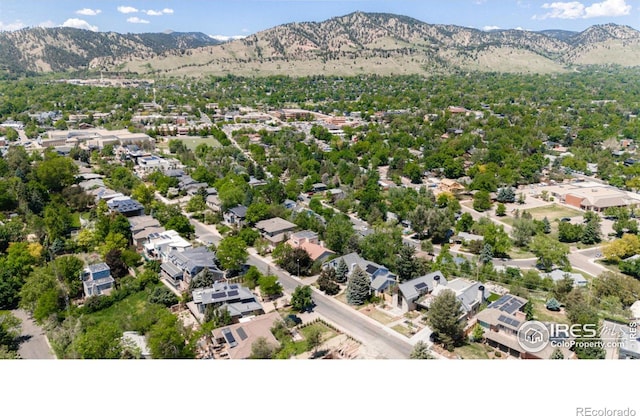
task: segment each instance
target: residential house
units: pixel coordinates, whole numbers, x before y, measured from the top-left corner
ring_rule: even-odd
[[[160,224],[158,220],[148,215],[141,215],[143,216],[130,217],[129,222],[131,226],[132,241],[135,247],[141,251],[144,247],[144,243],[148,241],[149,236],[155,233],[161,233],[167,231]]]
[[[234,226],[240,228],[245,224],[246,213],[247,211],[247,207],[243,205],[238,205],[238,206],[231,208],[224,212],[223,217],[225,223],[230,226]]]
[[[86,297],[104,295],[110,294],[114,286],[115,280],[111,275],[109,266],[105,263],[91,264],[83,270],[81,277],[83,284],[84,296]]]
[[[455,236],[453,237],[453,241],[459,244],[465,244],[469,243],[473,241],[483,241],[484,237],[480,235],[471,234],[466,232],[460,232]]]
[[[207,206],[208,207],[212,210],[216,212],[217,212],[221,211],[222,207],[222,202],[218,196],[219,195],[213,195],[209,194],[206,198],[205,202]]]
[[[505,353],[517,358],[528,359],[548,359],[556,348],[550,343],[540,351],[536,352],[529,351],[522,346],[518,338],[520,328],[527,322],[524,308],[528,301],[523,298],[509,294],[505,294],[476,315],[477,323],[484,329],[484,338],[489,345]],[[560,349],[566,359],[574,354],[566,348],[562,347]],[[569,341],[569,338],[554,337],[553,341]],[[555,345],[566,345],[564,343]]]
[[[432,293],[435,288],[439,285],[442,284],[446,286],[447,280],[439,270],[414,279],[398,284],[398,290],[393,296],[392,304],[396,307],[400,308],[404,313],[419,308],[419,299],[425,295]]]
[[[324,267],[330,267],[336,269],[341,260],[344,260],[349,270],[349,276],[352,274],[355,267],[358,266],[370,277],[372,291],[377,295],[388,294],[391,287],[397,283],[397,276],[389,271],[386,267],[366,260],[362,258],[356,253],[351,253],[344,256],[333,259],[325,263]]]
[[[444,178],[439,181],[438,188],[441,192],[445,192],[454,193],[465,191],[465,187],[454,179]]]
[[[286,241],[288,234],[292,232],[297,226],[290,222],[278,217],[273,218],[261,221],[255,224],[255,228],[261,232],[262,237],[269,241],[270,245],[273,247],[277,246],[280,242]]]
[[[312,231],[306,230],[292,234],[287,242],[292,248],[301,248],[305,250],[313,261],[318,261],[322,262],[336,253],[321,245],[319,239],[318,234]]]
[[[166,280],[176,288],[182,291],[187,290],[191,281],[195,276],[206,268],[212,273],[216,280],[220,280],[224,278],[224,273],[218,267],[216,263],[216,256],[214,252],[209,251],[207,247],[202,246],[194,248],[187,248],[182,251],[176,251],[169,254],[167,261],[161,265],[161,271]]]
[[[401,306],[399,298],[396,304],[407,310],[418,309],[429,309],[431,304],[436,297],[446,290],[450,290],[454,292],[461,305],[459,320],[464,321],[468,320],[475,315],[486,301],[489,295],[482,283],[460,278],[456,278],[450,281],[445,280],[440,272],[428,274],[421,280],[405,282],[405,291],[398,294],[403,297],[402,303],[408,306]],[[414,291],[424,291],[416,298]],[[416,285],[420,287],[417,290]]]
[[[569,277],[573,282],[573,287],[586,287],[588,282],[586,278],[582,274],[578,273],[571,273],[563,271],[559,269],[556,269],[549,273],[544,273],[541,275],[543,278],[547,277],[551,279],[555,282],[562,281],[565,277]]]
[[[134,199],[126,196],[112,198],[108,202],[107,200],[107,205],[110,211],[122,214],[127,217],[130,217],[144,215],[144,206]]]
[[[182,237],[174,230],[169,230],[159,233],[154,233],[148,236],[147,241],[144,245],[144,252],[149,259],[158,259],[164,262],[168,260],[169,255],[175,252],[180,252],[191,247],[191,243],[190,243]]]
[[[190,308],[193,313],[202,320],[207,306],[209,305],[226,309],[236,322],[242,317],[253,315],[260,315],[264,313],[263,309],[256,296],[247,288],[238,284],[221,281],[216,281],[211,288],[200,288],[192,290],[193,302],[188,302],[193,305]]]
[[[281,319],[279,314],[275,311],[264,315],[257,316],[246,322],[242,322],[215,329],[212,332],[214,343],[214,350],[219,358],[240,359],[246,359],[250,357],[252,352],[252,345],[258,338],[264,338],[266,342],[277,348],[280,344],[271,331],[271,329],[277,321]]]
[[[332,188],[327,191],[327,193],[331,201],[334,202],[345,198],[345,194],[343,190],[339,188]]]

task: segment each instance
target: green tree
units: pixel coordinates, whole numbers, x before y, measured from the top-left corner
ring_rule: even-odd
[[[314,304],[312,297],[312,288],[308,285],[304,285],[296,287],[296,288],[292,294],[291,299],[291,305],[293,310],[301,312],[309,310]]]
[[[274,298],[280,296],[282,293],[282,287],[277,278],[277,276],[271,275],[267,275],[261,277],[258,282],[262,296],[266,298]]]
[[[552,271],[554,265],[564,268],[570,265],[568,258],[569,250],[565,245],[545,235],[539,235],[535,237],[530,245],[530,249],[538,258],[538,264],[541,269],[547,272]]]
[[[35,168],[36,176],[39,182],[43,184],[46,188],[52,192],[59,192],[66,187],[72,185],[75,181],[75,176],[78,171],[78,167],[70,158],[59,156],[52,150],[46,150],[44,160],[38,163]]]
[[[555,348],[550,358],[554,360],[560,360],[564,359],[564,355],[560,349],[559,348]]]
[[[337,265],[336,270],[336,281],[339,283],[343,283],[347,282],[349,271],[348,265],[346,263],[344,259],[345,258],[341,258]]]
[[[473,200],[473,209],[479,212],[483,212],[490,209],[492,204],[489,192],[485,190],[480,190],[474,195]]]
[[[329,248],[339,254],[345,254],[347,245],[347,243],[352,235],[354,235],[353,225],[346,215],[334,215],[328,223],[324,235],[324,240]]]
[[[348,280],[346,291],[346,298],[348,303],[352,305],[362,305],[369,300],[371,293],[371,283],[367,274],[357,265],[356,265],[351,274]]]
[[[221,266],[227,270],[234,270],[232,271],[240,270],[242,266],[248,259],[248,254],[245,242],[240,237],[230,236],[224,238],[220,243],[217,249],[216,254]]]
[[[327,268],[322,270],[316,282],[318,286],[318,288],[326,294],[332,296],[338,294],[340,290],[340,286],[336,282],[336,273],[335,269],[331,268]]]
[[[191,344],[187,345],[185,337],[186,333],[184,328],[176,316],[172,314],[168,314],[161,317],[150,329],[148,335],[148,344],[153,358],[158,359],[168,359],[193,358],[194,356]]]
[[[459,320],[461,312],[461,304],[452,290],[445,290],[433,299],[427,314],[429,324],[437,339],[447,350],[452,351],[454,347],[461,345],[464,339],[463,325]]]
[[[433,359],[433,357],[429,350],[428,346],[425,341],[419,340],[415,345],[410,354],[409,359]]]
[[[117,359],[121,357],[122,347],[121,340],[122,332],[115,323],[107,322],[102,322],[95,326],[90,327],[81,335],[74,342],[75,349],[81,358],[88,359]]]
[[[403,282],[418,277],[420,270],[420,266],[416,257],[415,256],[415,247],[411,245],[403,244],[396,262],[396,270],[399,282]]]
[[[151,205],[150,204],[154,201],[155,197],[155,186],[148,186],[142,183],[140,183],[133,188],[131,192],[131,197],[146,207]]]
[[[197,194],[193,196],[192,196],[188,202],[186,206],[187,213],[188,212],[199,212],[203,211],[207,209],[207,206],[204,197],[201,195]]]
[[[254,341],[251,346],[251,352],[250,359],[271,359],[274,357],[276,350],[275,346],[269,343],[265,337],[261,336]]]
[[[307,350],[313,350],[314,357],[317,353],[317,349],[322,343],[322,331],[316,326],[311,326],[306,332],[305,338],[307,345]]]
[[[496,215],[502,217],[506,215],[506,206],[503,204],[505,203],[499,202],[496,208]]]

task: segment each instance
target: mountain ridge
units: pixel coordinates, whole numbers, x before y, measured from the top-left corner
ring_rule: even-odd
[[[146,75],[159,74],[196,76],[233,74],[244,75],[290,75],[297,76],[323,74],[350,75],[370,72],[384,74],[433,73],[450,71],[545,72],[563,72],[582,65],[608,65],[637,66],[640,61],[640,32],[628,26],[612,24],[594,25],[581,32],[550,30],[536,32],[514,29],[482,30],[454,25],[426,23],[412,17],[385,13],[356,12],[318,22],[292,22],[261,31],[239,39],[220,42],[200,32],[177,33],[119,34],[112,32],[91,32],[66,28],[22,30],[12,37],[0,32],[0,68],[11,69],[11,63],[19,70],[35,72],[63,71],[85,69],[132,72]]]

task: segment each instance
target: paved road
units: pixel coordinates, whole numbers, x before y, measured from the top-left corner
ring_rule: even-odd
[[[390,329],[374,323],[339,301],[325,296],[315,291],[313,297],[316,304],[314,311],[339,327],[345,332],[362,342],[365,346],[378,352],[380,358],[390,358],[397,359],[408,358],[412,348],[408,341],[402,339]],[[247,264],[255,266],[263,273],[267,273],[267,268],[273,274],[277,276],[285,292],[291,294],[299,286],[303,284],[300,280],[293,278],[276,267],[269,264],[251,252]],[[213,226],[204,224],[194,219],[189,219],[195,228],[195,233],[198,239],[206,244],[212,243],[217,244],[221,238]]]
[[[314,311],[328,320],[336,324],[347,333],[361,342],[367,347],[379,353],[376,358],[407,359],[413,347],[407,342],[399,337],[389,332],[394,330],[380,327],[339,301],[314,292],[313,298],[316,305]],[[286,293],[292,293],[296,287],[302,285],[300,281],[291,277],[267,263],[257,256],[251,255],[247,263],[256,267],[264,274],[270,267],[270,272],[277,276]]]
[[[36,324],[34,320],[30,318],[24,309],[12,310],[12,314],[22,321],[21,342],[18,351],[22,359],[56,359],[44,332],[41,327]]]

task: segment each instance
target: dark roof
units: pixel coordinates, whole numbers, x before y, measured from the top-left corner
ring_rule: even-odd
[[[107,202],[109,208],[116,211],[120,213],[126,213],[139,211],[144,209],[144,206],[134,199],[129,198],[127,199],[121,199],[111,200]]]
[[[232,208],[228,210],[228,211],[232,213],[236,216],[241,218],[245,218],[247,210],[247,207],[242,205],[238,205],[238,206]]]
[[[527,302],[527,300],[510,294],[506,294],[495,301],[488,306],[488,308],[497,309],[508,314],[513,315],[517,311],[521,309]]]

